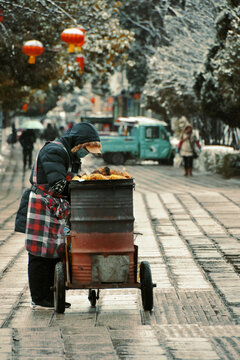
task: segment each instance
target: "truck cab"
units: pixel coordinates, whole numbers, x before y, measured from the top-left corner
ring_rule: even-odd
[[[139,143],[140,147],[139,156],[140,159],[147,159],[154,160],[167,159],[172,150],[171,145],[169,140],[169,136],[165,128],[161,125],[143,125],[139,127]]]
[[[169,163],[173,162],[174,152],[169,139],[169,135],[162,121],[154,119],[144,118],[141,120],[131,120],[131,118],[126,118],[126,121],[121,120],[115,125],[118,125],[118,131],[115,136],[100,136],[102,147],[103,158],[105,162],[117,165],[122,164],[128,159],[155,160],[162,162]]]

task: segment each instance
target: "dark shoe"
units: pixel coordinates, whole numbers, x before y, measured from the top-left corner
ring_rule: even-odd
[[[70,308],[71,307],[71,303],[65,302],[65,308]]]

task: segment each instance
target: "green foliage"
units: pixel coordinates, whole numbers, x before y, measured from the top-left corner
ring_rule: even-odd
[[[114,69],[126,62],[126,54],[133,39],[133,34],[129,31],[121,28],[115,12],[114,3],[110,0],[78,0],[73,1],[59,0],[41,0],[37,1],[27,0],[18,0],[12,1],[2,0],[1,4],[4,10],[4,18],[0,26],[0,101],[5,110],[17,108],[26,100],[26,96],[30,97],[38,89],[42,89],[46,94],[61,81],[61,90],[68,89],[71,82],[72,86],[82,87],[87,80],[99,85],[99,91],[107,85],[109,75],[113,73]],[[73,27],[82,26],[86,29],[86,39],[83,49],[86,64],[82,76],[78,72],[78,66],[75,61],[76,54],[67,54],[67,45],[61,41],[60,34],[66,28]],[[41,56],[37,57],[36,64],[32,65],[28,64],[26,55],[22,53],[22,46],[25,41],[34,39],[41,41],[45,47],[45,51]]]
[[[233,152],[235,153],[230,153],[226,154],[222,157],[222,161],[219,161],[218,165],[217,163],[216,171],[224,176],[224,177],[229,178],[240,175],[240,152]]]
[[[231,29],[231,23],[233,19],[232,13],[229,11],[222,11],[216,20],[216,28],[217,32],[216,37],[217,38],[219,42],[227,40],[226,39],[228,31]]]
[[[197,95],[200,100],[202,108],[205,114],[209,116],[213,119],[219,119],[232,127],[240,127],[240,39],[240,6],[234,9],[225,9],[217,19],[217,31],[215,44],[209,52],[206,61],[204,71],[200,73],[196,76],[195,89]]]
[[[239,6],[239,0],[227,0],[227,2],[229,5],[229,6],[233,8]]]

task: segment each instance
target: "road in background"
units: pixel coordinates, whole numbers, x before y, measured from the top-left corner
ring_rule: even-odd
[[[153,359],[216,360],[240,358],[240,283],[239,275],[240,267],[240,198],[239,179],[226,180],[217,175],[196,174],[191,178],[184,177],[182,168],[177,169],[148,162],[136,165],[130,162],[124,167],[135,179],[134,204],[135,232],[142,234],[137,236],[135,242],[139,247],[139,262],[146,260],[150,262],[153,280],[158,285],[154,290],[154,308],[152,313],[143,311],[140,291],[136,289],[102,290],[96,308],[90,308],[87,290],[67,290],[67,300],[73,304],[64,314],[56,314],[52,311],[34,311],[29,308],[30,301],[27,277],[27,254],[24,248],[24,234],[14,232],[15,216],[23,189],[28,186],[29,171],[23,174],[20,144],[16,144],[6,157],[5,165],[0,174],[0,298],[0,358],[21,360],[44,359]],[[103,160],[88,156],[83,163],[83,171],[89,171],[103,165]],[[117,167],[109,166],[121,170],[122,166]],[[39,142],[35,148],[41,147]]]

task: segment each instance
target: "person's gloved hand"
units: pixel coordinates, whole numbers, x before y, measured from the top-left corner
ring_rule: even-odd
[[[55,216],[59,219],[61,219],[65,217],[70,214],[70,206],[69,202],[65,199],[59,198],[55,198],[49,195],[43,197],[43,201],[44,201],[46,205],[50,210],[53,214]]]
[[[54,185],[49,188],[49,192],[50,191],[53,193],[57,194],[61,194],[63,192],[65,187],[67,183],[66,179],[61,179],[63,180],[60,180],[54,184]]]
[[[69,216],[70,210],[70,205],[68,201],[64,199],[60,198],[59,200],[58,198],[59,204],[57,207],[55,215],[57,218],[61,219],[67,216],[68,214]]]

